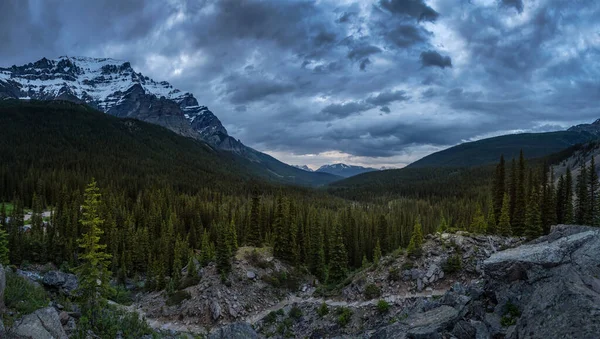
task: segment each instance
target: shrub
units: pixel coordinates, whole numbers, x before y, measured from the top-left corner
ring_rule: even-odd
[[[255,249],[249,252],[246,252],[245,257],[252,266],[258,267],[262,269],[273,268],[275,264],[264,259],[264,257]]]
[[[393,267],[389,269],[388,279],[391,281],[399,281],[401,277],[400,276],[400,271],[397,267]]]
[[[267,314],[263,320],[265,323],[269,324],[274,323],[277,319],[278,316],[276,312],[272,311],[271,312]]]
[[[390,308],[390,304],[386,301],[384,300],[379,300],[377,304],[377,309],[379,313],[383,314],[388,312]]]
[[[413,262],[411,261],[407,261],[403,263],[401,267],[402,270],[408,270],[413,268],[414,266]]]
[[[501,319],[501,325],[505,327],[508,327],[512,325],[515,325],[518,318],[520,317],[521,313],[517,306],[512,303],[513,302],[508,301],[505,305],[503,315]]]
[[[462,259],[460,254],[458,253],[453,254],[455,255],[450,256],[447,260],[442,266],[444,273],[449,274],[457,272],[462,268]]]
[[[367,299],[373,299],[378,297],[381,295],[381,291],[379,287],[377,285],[373,284],[368,284],[365,288],[364,294]]]
[[[338,309],[337,310],[337,316],[338,314],[337,322],[341,327],[345,327],[350,321],[353,313],[352,310],[346,307],[342,307]]]
[[[303,314],[302,310],[298,307],[297,306],[293,306],[290,310],[289,313],[289,317],[297,320],[297,319],[301,318]]]
[[[92,331],[98,338],[138,338],[155,334],[148,325],[137,313],[131,312],[127,312],[119,308],[110,305],[100,311],[93,326],[86,315],[83,315],[78,323],[75,333],[73,337],[77,339],[88,337],[88,331]]]
[[[123,285],[119,285],[115,287],[117,288],[112,289],[111,294],[108,299],[109,299],[119,304],[125,305],[128,306],[132,304],[133,302],[130,291],[126,289]]]
[[[6,307],[16,311],[17,316],[29,314],[48,305],[49,299],[44,289],[38,285],[31,283],[25,278],[17,275],[10,270],[6,270],[6,285],[4,293],[5,303]]]
[[[189,292],[182,290],[183,291],[179,291],[175,292],[167,299],[166,304],[168,306],[180,305],[183,301],[191,298],[191,296]]]
[[[329,314],[329,310],[328,306],[324,301],[319,308],[318,307],[317,314],[322,317],[323,317]]]

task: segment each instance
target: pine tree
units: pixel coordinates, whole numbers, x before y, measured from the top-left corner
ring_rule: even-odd
[[[494,181],[494,212],[496,216],[500,216],[503,202],[503,198],[506,191],[505,180],[505,162],[503,154],[500,158],[500,161],[496,168],[496,171]]]
[[[537,185],[535,185],[532,193],[529,199],[528,205],[527,216],[527,227],[524,234],[527,237],[531,239],[541,236],[543,232],[541,216],[540,203],[541,198],[539,193],[539,189]]]
[[[518,172],[517,171],[517,166],[515,158],[513,156],[511,163],[509,190],[508,190],[510,201],[510,213],[511,221],[513,221],[515,217],[516,206],[517,196],[517,192],[519,184]]]
[[[581,167],[579,175],[577,179],[576,189],[577,199],[575,218],[576,218],[576,223],[584,225],[589,219],[589,204],[588,197],[589,199],[588,186],[588,178],[587,167],[585,161]]]
[[[187,267],[187,272],[186,274],[188,278],[197,278],[198,276],[198,272],[194,258],[194,253],[192,250],[190,253],[188,262]]]
[[[348,271],[347,265],[348,261],[347,252],[344,243],[340,225],[336,223],[334,226],[333,235],[332,234],[333,239],[331,243],[329,270],[328,269],[329,275],[328,277],[330,282],[339,282],[346,278]]]
[[[565,213],[566,201],[565,182],[564,175],[561,175],[559,178],[556,191],[556,206],[557,224],[561,224],[565,223]]]
[[[505,194],[503,200],[502,208],[498,222],[497,228],[497,232],[501,235],[508,236],[512,235],[512,231],[510,221],[510,203],[508,194]]]
[[[275,218],[273,225],[274,236],[273,253],[276,258],[284,258],[285,254],[286,246],[288,246],[287,239],[287,233],[286,235],[287,228],[284,224],[287,218],[286,217],[284,207],[284,202],[282,197],[278,197],[276,205]]]
[[[216,254],[217,268],[221,274],[228,274],[231,270],[231,253],[230,243],[228,237],[228,231],[229,227],[221,225],[222,226],[218,228],[218,232],[216,248]]]
[[[476,211],[471,224],[470,226],[470,230],[477,233],[481,234],[485,234],[487,231],[487,226],[488,226],[486,221],[480,205],[478,204],[477,203]]]
[[[105,252],[106,245],[98,243],[103,232],[100,227],[104,221],[99,216],[100,196],[99,190],[94,179],[90,183],[85,190],[84,201],[82,208],[82,217],[80,221],[85,233],[79,241],[79,246],[84,252],[79,256],[82,264],[75,269],[79,279],[79,290],[84,308],[89,315],[89,319],[93,327],[97,318],[97,312],[102,309],[106,302],[106,296],[110,293],[111,289],[109,283],[111,273],[108,269],[111,256]]]
[[[526,220],[526,211],[527,197],[525,177],[526,166],[523,151],[521,150],[519,159],[517,185],[515,195],[514,212],[511,218],[511,225],[513,230],[513,234],[518,235],[523,234],[525,228]]]
[[[250,223],[247,237],[247,241],[248,245],[252,246],[257,247],[261,246],[261,226],[259,221],[260,201],[260,197],[255,192],[252,197],[250,215]]]
[[[206,229],[205,228],[202,237],[200,255],[199,261],[200,261],[201,266],[206,266],[213,258],[211,251],[211,248],[209,240],[209,235]]]
[[[384,215],[380,215],[378,219],[377,227],[378,237],[378,241],[380,242],[381,248],[382,253],[387,253],[390,249],[388,245],[389,236],[388,231],[388,225]]]
[[[325,261],[325,257],[324,242],[322,230],[318,222],[315,222],[311,231],[310,235],[311,239],[309,268],[312,274],[313,274],[322,282],[326,281],[327,275],[326,265]]]
[[[496,216],[494,212],[494,207],[492,202],[491,195],[488,199],[488,205],[487,226],[487,232],[488,234],[492,234],[496,233],[496,227],[497,223],[496,220]]]
[[[379,264],[379,262],[382,256],[382,253],[379,239],[377,239],[376,245],[373,251],[373,262],[375,265]]]
[[[417,216],[409,244],[407,250],[408,254],[414,256],[420,256],[421,254],[423,240],[423,236],[420,216]]]
[[[436,232],[441,233],[443,233],[447,231],[448,227],[448,225],[445,217],[442,215],[437,229]]]
[[[568,224],[573,223],[574,219],[573,210],[573,182],[570,167],[567,167],[565,178],[565,191],[564,195],[565,197],[564,218],[563,222]]]
[[[9,245],[8,234],[5,230],[3,225],[0,225],[0,264],[5,266],[9,264]]]
[[[598,214],[597,209],[598,201],[597,197],[598,189],[598,175],[596,170],[595,159],[592,155],[588,176],[589,174],[588,185],[589,185],[588,192],[589,196],[588,201],[589,205],[588,210],[589,210],[588,223],[589,225],[598,226]]]

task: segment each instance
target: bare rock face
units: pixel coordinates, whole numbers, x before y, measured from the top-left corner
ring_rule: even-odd
[[[559,225],[553,228],[550,234],[526,245],[494,254],[484,262],[484,270],[489,278],[486,289],[497,302],[496,311],[505,319],[511,316],[515,319],[519,315],[515,322],[514,337],[543,338],[560,337],[589,338],[596,337],[600,330],[600,229],[590,227]]]
[[[220,328],[215,331],[208,336],[209,339],[256,339],[260,338],[253,328],[247,323],[233,323],[226,326]]]
[[[51,307],[47,307],[39,310],[22,318],[15,323],[9,334],[10,336],[18,338],[45,339],[66,339],[68,338],[63,328],[57,311]]]

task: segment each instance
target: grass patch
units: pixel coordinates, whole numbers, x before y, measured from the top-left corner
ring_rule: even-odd
[[[40,286],[32,283],[8,269],[7,268],[6,273],[5,306],[15,312],[12,318],[6,318],[9,324],[15,319],[21,316],[32,313],[38,309],[45,307],[49,304],[49,299],[45,290]]]

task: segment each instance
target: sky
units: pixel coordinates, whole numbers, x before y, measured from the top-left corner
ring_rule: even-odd
[[[430,153],[466,141],[508,133],[553,131],[600,118],[600,2],[595,0],[229,0],[105,0],[83,1],[37,0],[1,0],[0,5],[0,66],[20,65],[46,57],[71,56],[108,57],[130,61],[135,70],[156,80],[167,80],[176,88],[193,93],[200,103],[211,108],[232,135],[251,147],[268,153],[285,162],[316,167],[330,162],[374,166],[401,167]]]

